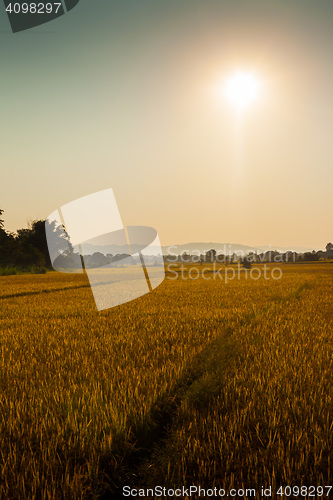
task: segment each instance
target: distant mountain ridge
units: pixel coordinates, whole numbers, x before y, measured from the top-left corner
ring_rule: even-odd
[[[163,255],[171,254],[179,255],[185,252],[190,254],[193,253],[198,253],[202,254],[214,248],[218,253],[231,254],[239,252],[244,254],[250,252],[262,253],[270,250],[274,250],[282,252],[291,251],[299,253],[310,252],[315,249],[308,247],[294,247],[296,246],[284,247],[279,245],[273,246],[266,245],[250,246],[241,244],[233,243],[201,242],[188,242],[190,243],[176,245],[162,246]],[[105,255],[110,254],[115,255],[120,254],[129,253],[129,249],[127,245],[101,245],[83,244],[83,254],[92,254],[99,251]],[[132,255],[142,249],[142,245],[131,245],[131,252]],[[152,253],[157,254],[156,249]]]
[[[266,245],[251,246],[233,243],[224,243],[210,242],[206,243],[202,242],[191,242],[186,244],[165,246],[162,247],[163,253],[165,255],[169,253],[179,255],[185,252],[191,254],[191,252],[201,253],[202,254],[214,248],[219,253],[230,254],[240,252],[244,253],[253,252],[262,253],[270,250],[274,250],[282,252],[291,251],[302,253],[312,251],[314,248],[306,247],[294,247],[296,246],[285,247],[278,245],[274,246]]]

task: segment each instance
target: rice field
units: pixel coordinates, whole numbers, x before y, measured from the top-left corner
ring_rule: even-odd
[[[167,272],[166,280],[150,294],[112,309],[98,312],[86,276],[55,273],[0,277],[0,387],[0,499],[48,499],[123,498],[122,489],[125,484],[135,488],[154,488],[157,484],[170,488],[193,485],[209,488],[255,488],[257,499],[262,486],[277,490],[280,486],[305,485],[323,486],[332,484],[333,415],[333,265],[329,263],[281,265],[282,279],[246,279],[245,274],[226,283],[211,273],[192,280],[185,274]]]

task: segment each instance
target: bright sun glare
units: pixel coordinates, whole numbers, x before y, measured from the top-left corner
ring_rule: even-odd
[[[226,98],[228,99],[230,103],[234,105],[237,109],[241,110],[247,107],[260,98],[260,89],[261,87],[260,82],[253,74],[249,73],[242,72],[238,72],[229,78],[227,81],[224,89]]]

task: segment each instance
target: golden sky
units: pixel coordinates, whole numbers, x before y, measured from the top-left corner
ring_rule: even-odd
[[[200,241],[232,242],[253,245],[307,246],[320,249],[332,239],[333,131],[333,2],[324,0],[204,0],[125,0],[108,2],[82,2],[66,16],[35,29],[12,35],[6,16],[0,16],[1,53],[1,95],[0,99],[1,163],[0,207],[4,209],[6,228],[12,230],[26,226],[27,220],[46,217],[57,208],[77,198],[102,189],[113,188],[124,224],[148,225],[158,229],[162,245]],[[227,79],[239,71],[251,73],[261,84],[258,99],[240,113],[224,94]]]

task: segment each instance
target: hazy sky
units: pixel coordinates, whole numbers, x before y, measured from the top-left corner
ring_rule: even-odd
[[[112,187],[125,225],[150,225],[158,230],[163,245],[193,241],[235,242],[251,245],[262,244],[321,247],[333,239],[332,215],[333,157],[333,0],[81,0],[77,7],[61,18],[32,30],[13,35],[4,11],[0,16],[1,65],[0,98],[1,163],[0,206],[4,211],[6,229],[13,230],[26,226],[29,219],[44,218],[63,204],[90,193]],[[221,92],[225,79],[237,70],[253,71],[263,83],[262,98],[240,117]]]

